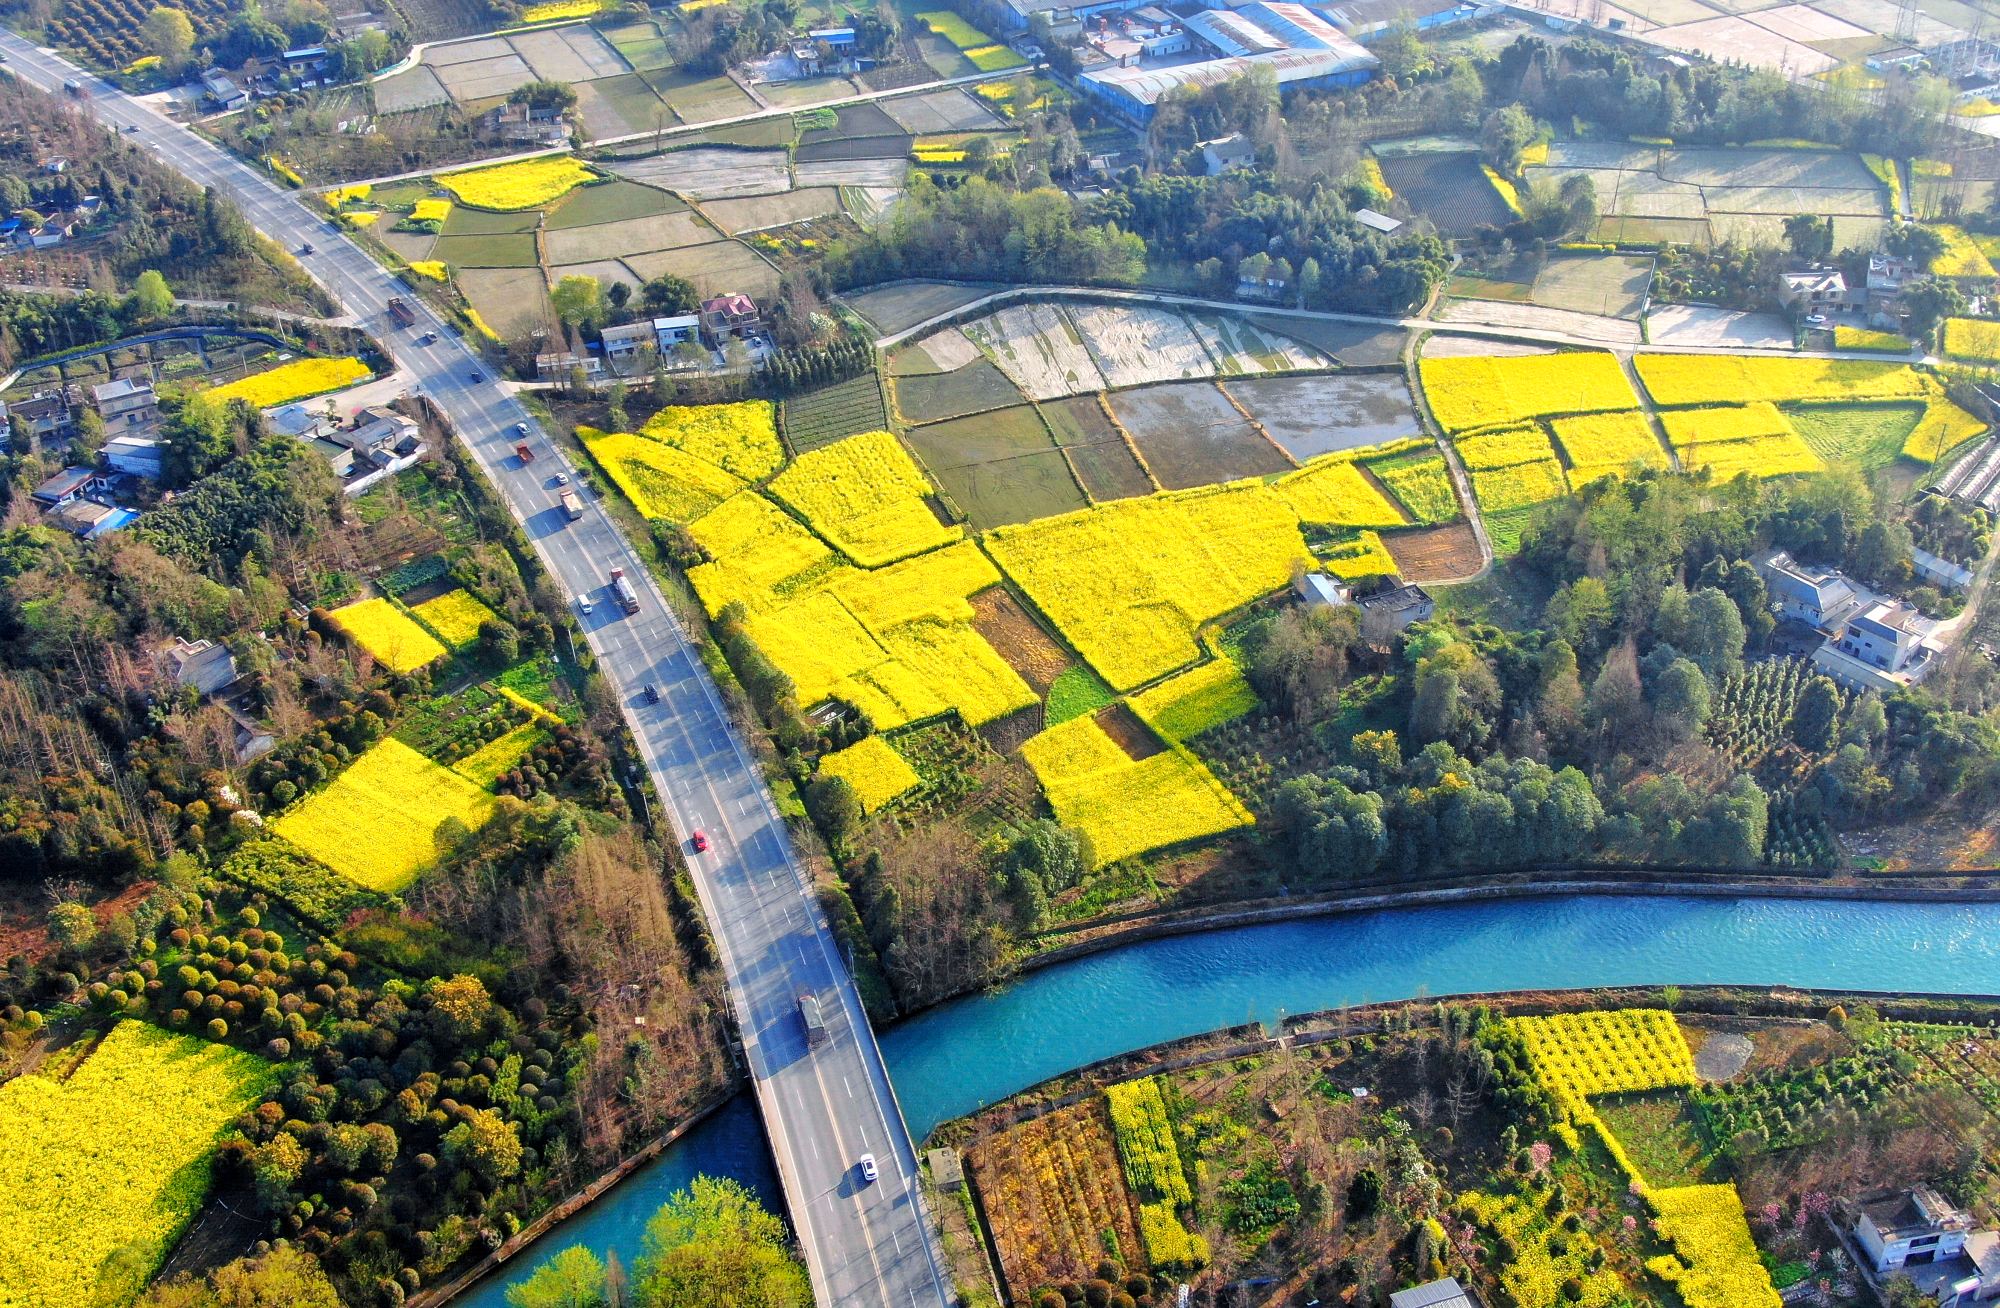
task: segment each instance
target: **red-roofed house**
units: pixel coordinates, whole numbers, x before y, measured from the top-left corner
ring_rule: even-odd
[[[746,339],[763,334],[765,328],[755,302],[747,295],[740,292],[732,292],[716,296],[703,302],[701,306],[701,329],[703,337],[713,348],[720,348],[725,340],[731,338]]]

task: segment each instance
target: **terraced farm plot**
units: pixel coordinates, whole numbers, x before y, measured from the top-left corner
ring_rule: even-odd
[[[671,67],[674,61],[666,40],[653,22],[645,21],[600,28],[604,37],[631,67],[646,71]]]
[[[1468,522],[1424,529],[1396,532],[1382,537],[1383,543],[1396,565],[1396,570],[1407,582],[1419,583],[1458,579],[1474,575],[1481,567],[1481,556],[1477,540]]]
[[[631,72],[594,81],[575,82],[572,86],[578,96],[576,110],[584,140],[596,140],[656,129],[663,122],[673,122],[672,115],[641,72]]]
[[[976,530],[1053,516],[1085,507],[1086,502],[1061,451],[1057,449],[1032,406],[1024,405],[913,429],[906,438],[930,474]]]
[[[1328,356],[1290,336],[1266,329],[1245,318],[1224,314],[1187,314],[1186,319],[1212,360],[1215,370],[1222,376],[1250,375],[1327,367],[1333,362]]]
[[[788,398],[781,402],[781,428],[794,455],[828,444],[845,437],[888,428],[881,389],[874,372]]]
[[[1384,458],[1368,460],[1366,467],[1385,485],[1414,521],[1434,525],[1449,523],[1460,517],[1460,508],[1445,459],[1439,450],[1426,446]]]
[[[1224,383],[1224,387],[1284,450],[1300,463],[1320,455],[1378,444],[1417,434],[1421,429],[1406,383],[1399,374],[1357,374],[1244,379]]]
[[[371,747],[322,789],[305,798],[271,823],[271,829],[329,867],[362,885],[392,893],[405,889],[438,855],[437,834],[445,820],[455,818],[474,831],[492,814],[494,799],[470,783],[390,736]],[[357,842],[355,832],[366,831],[369,839]]]
[[[1044,302],[1008,307],[966,325],[963,332],[997,364],[1030,400],[1045,400],[1103,389],[1104,381],[1080,335],[1058,305]]]
[[[544,225],[551,230],[598,225],[684,211],[688,208],[684,202],[662,189],[620,179],[572,191],[548,211]],[[454,213],[454,221],[460,214],[474,211],[461,210]],[[448,221],[445,232],[451,233],[452,224]]]
[[[851,293],[843,297],[848,306],[886,335],[901,333],[921,323],[959,308],[992,293],[995,288],[922,281],[910,281]]]
[[[1768,402],[1760,401],[1745,405],[1661,411],[1660,419],[1684,466],[1691,470],[1707,469],[1720,481],[1745,473],[1762,477],[1823,470],[1824,464],[1799,436],[1781,411]]]
[[[1022,398],[1021,393],[1001,370],[988,360],[982,358],[950,372],[895,377],[893,381],[896,408],[900,416],[912,423],[939,421],[1018,404]]]
[[[1688,242],[1776,238],[1784,217],[1803,212],[1836,217],[1836,247],[1853,243],[1888,216],[1888,196],[1857,155],[1842,152],[1753,148],[1658,148],[1570,142],[1552,146],[1548,164],[1531,172],[1558,181],[1581,172],[1595,183],[1601,218],[1597,239],[1645,240],[1651,236]]]
[[[1913,402],[1880,404],[1788,405],[1782,411],[1808,447],[1828,464],[1853,466],[1867,472],[1889,465],[1902,455],[1905,443],[1924,415],[1925,405]]]
[[[1430,219],[1440,234],[1450,237],[1469,237],[1485,226],[1506,226],[1515,217],[1486,178],[1476,153],[1426,153],[1379,158],[1379,164],[1394,194]]]
[[[1251,327],[1270,336],[1294,341],[1319,351],[1350,367],[1399,364],[1408,335],[1403,329],[1309,318],[1294,318],[1271,315],[1252,315],[1244,321]]]
[[[505,338],[518,336],[546,323],[550,317],[545,282],[540,271],[533,268],[507,268],[503,269],[468,269],[458,274],[457,281],[460,290],[485,322]]]
[[[713,243],[719,239],[718,233],[690,211],[662,213],[587,226],[563,227],[544,234],[550,264],[566,264],[655,252]]]
[[[979,349],[958,328],[945,328],[915,341],[899,350],[891,361],[891,371],[897,375],[914,375],[955,371],[984,358]]]
[[[1625,318],[1636,318],[1645,301],[1652,274],[1652,259],[1639,257],[1607,254],[1552,257],[1533,281],[1533,301],[1554,308]]]
[[[791,186],[788,153],[782,149],[743,149],[719,147],[688,147],[647,158],[607,161],[606,170],[632,180],[644,182],[704,200],[778,192]]]
[[[1066,454],[1079,482],[1092,500],[1100,502],[1149,494],[1157,488],[1105,411],[1099,396],[1092,395],[1047,402],[1039,407],[1057,442]]]
[[[518,33],[507,39],[540,80],[573,83],[614,76],[627,71],[627,67],[614,48],[596,31],[587,25],[573,25],[565,27]]]
[[[1177,490],[1292,470],[1293,464],[1278,448],[1255,431],[1214,383],[1176,382],[1119,392],[1109,397],[1112,410],[1129,433],[1143,461],[1163,488]]]
[[[1549,426],[1570,466],[1572,484],[1580,487],[1603,476],[1622,474],[1635,464],[1659,468],[1668,467],[1668,458],[1645,415],[1635,410],[1552,419]]]
[[[1157,308],[1094,304],[1070,304],[1066,311],[1108,387],[1128,387],[1154,382],[1210,377],[1216,369],[1198,338],[1179,313]]]
[[[842,212],[839,189],[830,187],[812,187],[771,195],[761,195],[713,201],[704,205],[704,213],[730,235],[788,225]]]
[[[647,80],[682,123],[695,124],[757,112],[758,105],[740,86],[726,76],[704,77],[678,69],[646,74]]]
[[[533,268],[536,263],[536,245],[533,233],[470,236],[440,236],[433,245],[429,257],[443,261],[455,268]]]
[[[642,285],[643,279],[621,260],[605,259],[566,264],[554,265],[550,270],[551,279],[557,281],[566,276],[578,275],[591,277],[599,281],[606,289],[615,284],[624,284],[628,290],[635,291]]]
[[[427,107],[449,103],[453,99],[433,68],[421,64],[372,84],[369,89],[377,112],[385,115],[412,111]]]
[[[1608,353],[1592,351],[1515,357],[1424,357],[1418,372],[1430,410],[1447,432],[1455,434],[1497,424],[1519,423],[1550,415],[1636,409],[1638,402],[1617,360]]]
[[[880,102],[882,110],[901,130],[914,134],[936,134],[1004,129],[1008,124],[991,111],[978,99],[960,87],[897,97]]]
[[[902,188],[909,172],[909,162],[904,156],[880,158],[799,160],[793,168],[794,182],[800,186],[838,186],[878,190]]]

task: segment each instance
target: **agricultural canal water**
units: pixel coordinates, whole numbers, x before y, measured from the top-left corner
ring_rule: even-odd
[[[1036,972],[997,990],[950,1003],[891,1028],[881,1043],[909,1125],[919,1142],[937,1124],[1080,1065],[1163,1041],[1254,1020],[1418,995],[1645,984],[1765,984],[1865,990],[2000,993],[2000,905],[1654,897],[1582,896],[1389,910],[1223,930],[1136,943]],[[645,1222],[665,1196],[699,1172],[736,1176],[776,1203],[777,1185],[753,1105],[743,1097],[456,1301],[468,1308],[505,1308],[505,1288],[527,1278],[540,1262],[573,1243],[616,1252],[629,1274]]]

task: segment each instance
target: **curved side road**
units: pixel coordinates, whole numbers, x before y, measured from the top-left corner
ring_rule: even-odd
[[[929,1308],[954,1302],[917,1182],[915,1153],[860,1000],[751,754],[735,733],[715,687],[639,559],[600,505],[587,502],[583,519],[571,523],[558,505],[552,476],[567,466],[534,419],[443,322],[356,246],[255,169],[52,53],[0,30],[7,72],[58,95],[70,79],[81,85],[77,106],[193,181],[231,196],[256,228],[291,251],[318,244],[301,262],[391,353],[419,391],[436,403],[492,482],[557,583],[573,596],[592,596],[594,611],[582,620],[588,642],[617,693],[657,792],[680,839],[706,832],[707,852],[683,844],[716,939],[749,1070],[817,1296],[821,1304]],[[810,1048],[796,1008],[802,990],[820,995],[828,1038]],[[639,588],[638,612],[625,615],[608,589],[609,571],[616,566]],[[416,327],[400,332],[388,321],[387,299],[400,293],[417,313]],[[879,1160],[880,1181],[865,1183],[856,1162],[870,1152]],[[543,456],[526,465],[512,451],[522,438]],[[647,703],[646,687],[658,688],[659,703]]]

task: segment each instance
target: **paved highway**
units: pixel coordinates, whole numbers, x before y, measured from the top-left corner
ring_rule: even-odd
[[[631,547],[599,505],[587,502],[583,519],[570,523],[558,506],[552,477],[564,465],[532,417],[462,342],[368,256],[260,172],[45,50],[0,31],[8,70],[59,95],[66,80],[81,82],[83,108],[197,183],[230,195],[258,229],[291,251],[317,245],[301,262],[385,345],[443,412],[492,481],[560,586],[594,605],[581,621],[590,645],[614,687],[689,861],[716,936],[751,1075],[816,1293],[821,1304],[922,1308],[954,1302],[917,1186],[914,1151],[856,992],[749,751],[734,732],[712,683]],[[821,996],[829,1038],[809,1049],[797,1009],[797,995],[806,989]],[[608,573],[616,565],[639,585],[640,610],[628,617],[609,594]],[[387,319],[386,299],[403,292],[420,315],[415,329],[396,330]],[[525,466],[513,453],[519,422],[542,457]],[[879,1162],[880,1181],[865,1184],[856,1161],[871,1152]],[[695,830],[705,831],[710,849],[696,854],[686,842]],[[646,704],[646,685],[657,686],[660,702]]]

